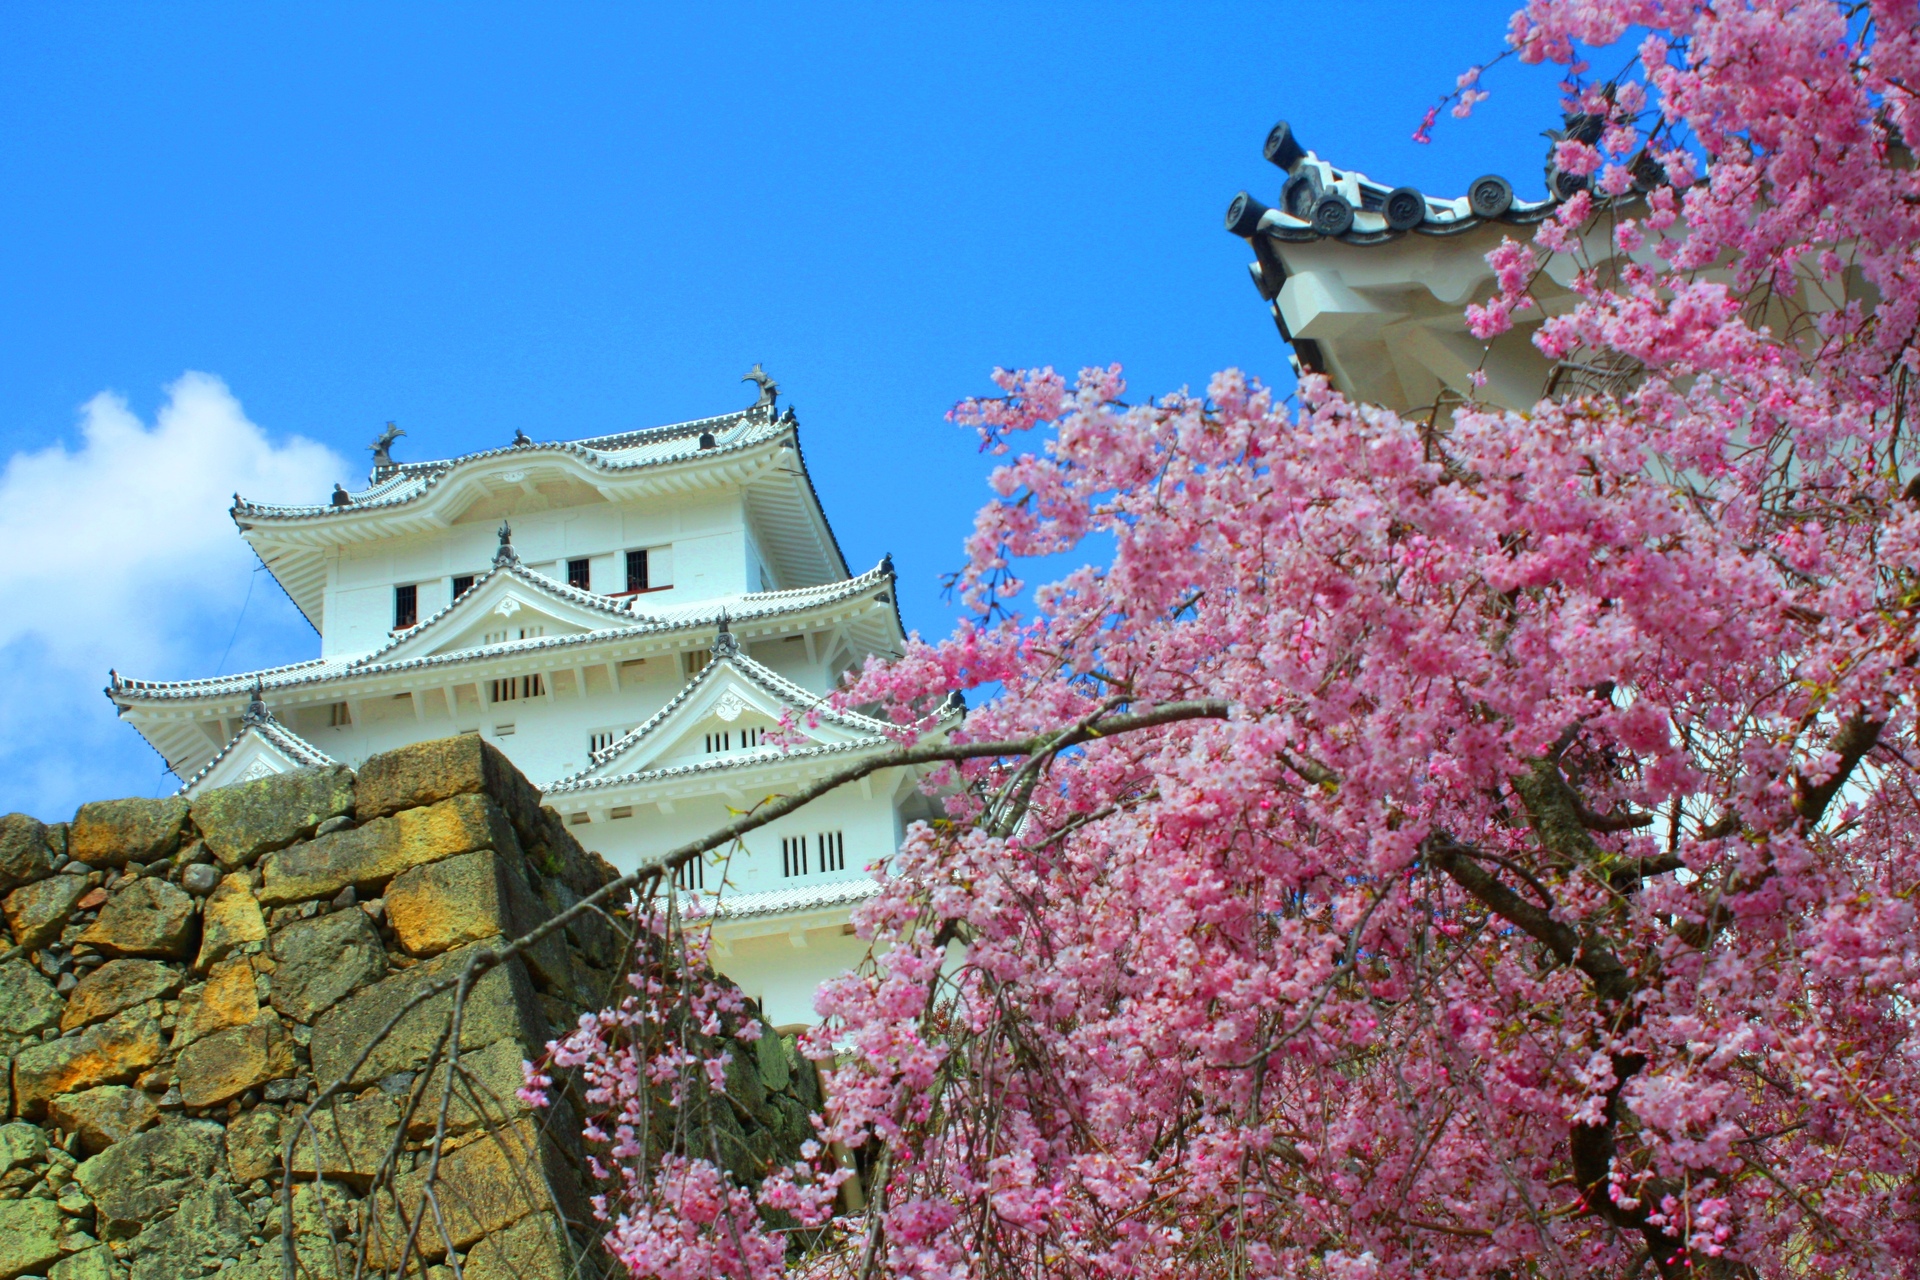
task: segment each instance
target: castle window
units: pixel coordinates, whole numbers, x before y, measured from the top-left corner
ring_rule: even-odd
[[[497,703],[544,696],[545,692],[543,676],[537,674],[529,676],[511,677],[490,681],[490,701]]]
[[[817,838],[819,869],[823,871],[841,871],[845,870],[844,835],[839,831],[821,832]]]
[[[624,734],[619,730],[604,730],[590,733],[589,740],[589,749],[591,754],[596,754],[607,749]]]
[[[687,679],[691,679],[705,669],[712,657],[709,650],[697,650],[688,652],[683,655]]]
[[[466,575],[456,575],[452,581],[452,597],[454,601],[458,601],[473,586],[476,575],[470,574]]]
[[[590,590],[590,561],[584,558],[579,559],[570,559],[567,563],[567,585],[583,590]]]
[[[782,837],[781,843],[783,864],[783,876],[790,878],[805,876],[808,872],[808,861],[807,840],[805,836]]]
[[[329,708],[329,721],[330,727],[349,727],[352,723],[350,708],[347,702],[342,701],[331,704]]]
[[[705,749],[707,754],[713,754],[728,751],[731,747],[731,731],[723,731],[716,733],[709,733],[705,735]]]
[[[750,727],[741,729],[741,740],[740,744],[742,751],[759,745],[762,732],[762,728]]]
[[[673,878],[675,886],[682,890],[696,890],[704,888],[704,859],[696,858],[674,869]]]
[[[629,550],[626,554],[626,592],[633,593],[666,589],[673,585],[671,547],[656,547],[647,549]]]
[[[398,631],[415,626],[418,620],[417,603],[417,584],[405,584],[394,587],[394,617],[393,630]]]

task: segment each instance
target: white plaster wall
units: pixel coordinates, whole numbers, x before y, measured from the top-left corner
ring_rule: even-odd
[[[514,545],[525,565],[563,582],[567,559],[589,558],[592,590],[608,594],[626,590],[624,552],[641,548],[670,548],[672,587],[644,596],[643,610],[759,589],[748,568],[746,521],[741,496],[735,491],[719,495],[691,497],[676,503],[654,501],[529,512],[512,517]],[[496,520],[457,524],[445,530],[341,548],[330,562],[325,602],[326,631],[322,638],[322,656],[368,652],[391,639],[394,585],[416,583],[421,620],[451,603],[453,576],[486,572],[498,546]]]
[[[729,893],[748,893],[864,877],[867,866],[890,857],[897,847],[897,821],[889,794],[892,779],[876,777],[870,798],[855,784],[839,789],[798,812],[751,833],[725,867]],[[798,784],[785,782],[758,791],[746,786],[736,799],[713,795],[673,802],[673,813],[663,813],[654,805],[636,805],[632,818],[599,820],[568,827],[582,845],[601,854],[623,871],[631,870],[645,860],[713,831],[774,791],[789,792]],[[809,838],[810,868],[808,876],[790,879],[782,875],[781,838],[803,834]],[[839,829],[844,835],[846,869],[835,872],[819,872],[815,849],[819,832]],[[558,796],[553,804],[563,812],[574,811],[581,803],[578,797]],[[707,889],[719,888],[721,869],[710,865],[705,873]]]
[[[868,954],[868,943],[845,932],[844,920],[831,924],[732,941],[715,959],[717,968],[761,1004],[765,1017],[776,1029],[819,1022],[812,1003],[820,983],[858,967]],[[720,936],[725,940],[728,930],[723,927]]]

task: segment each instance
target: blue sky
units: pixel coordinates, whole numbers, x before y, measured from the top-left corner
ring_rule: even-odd
[[[178,785],[98,693],[110,664],[147,677],[191,677],[311,656],[318,642],[237,541],[221,508],[236,484],[258,499],[318,500],[333,477],[359,483],[369,441],[389,418],[407,429],[396,456],[421,459],[506,443],[518,427],[539,438],[576,437],[718,413],[752,399],[738,375],[762,360],[800,414],[810,465],[843,545],[858,566],[894,552],[908,624],[934,633],[950,626],[936,580],[954,566],[988,464],[942,414],[996,365],[1123,363],[1141,395],[1195,384],[1229,364],[1283,383],[1287,361],[1221,215],[1242,186],[1272,203],[1281,177],[1258,153],[1272,120],[1290,118],[1303,142],[1337,163],[1449,197],[1490,169],[1534,194],[1557,98],[1551,73],[1502,64],[1472,121],[1444,120],[1429,148],[1408,139],[1423,110],[1467,67],[1497,54],[1510,3],[951,6],[11,5],[0,23],[0,368],[0,640],[11,680],[0,696],[0,807],[62,818],[83,798],[164,792]]]

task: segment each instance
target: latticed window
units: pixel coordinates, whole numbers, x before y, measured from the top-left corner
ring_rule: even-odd
[[[545,695],[544,681],[540,674],[526,676],[497,679],[490,682],[490,699],[494,704]]]
[[[648,555],[647,550],[641,550],[631,550],[626,553],[626,590],[631,592],[649,590]]]
[[[715,733],[709,733],[705,735],[705,749],[708,754],[720,753],[731,749],[731,731],[722,731]]]
[[[803,836],[782,837],[781,844],[784,876],[790,878],[808,875],[808,858],[807,837]]]
[[[595,755],[609,747],[623,735],[620,730],[605,730],[592,732],[589,741],[589,752]]]
[[[819,871],[840,871],[845,869],[844,834],[838,830],[820,833],[817,840]]]
[[[696,858],[676,868],[673,874],[673,880],[676,887],[682,890],[699,890],[704,888],[704,859]]]
[[[567,585],[583,590],[590,590],[590,559],[581,559],[570,559],[567,563]]]
[[[452,597],[456,602],[474,585],[475,575],[456,575],[452,581]]]
[[[416,584],[405,584],[394,587],[394,630],[402,630],[416,625],[418,620],[417,599],[418,592]]]

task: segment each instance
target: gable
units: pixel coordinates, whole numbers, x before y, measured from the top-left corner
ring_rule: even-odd
[[[318,765],[333,763],[331,758],[277,724],[247,724],[202,770],[183,785],[181,794],[193,797],[210,790]]]
[[[363,661],[395,662],[540,637],[568,636],[633,624],[633,615],[621,605],[555,581],[516,565],[495,568],[479,578],[459,599]]]
[[[701,763],[745,763],[757,758],[775,759],[790,749],[876,740],[880,725],[820,708],[814,696],[738,653],[714,659],[667,707],[611,747],[579,776],[616,777],[654,769]],[[788,712],[793,725],[782,742],[770,741]]]

